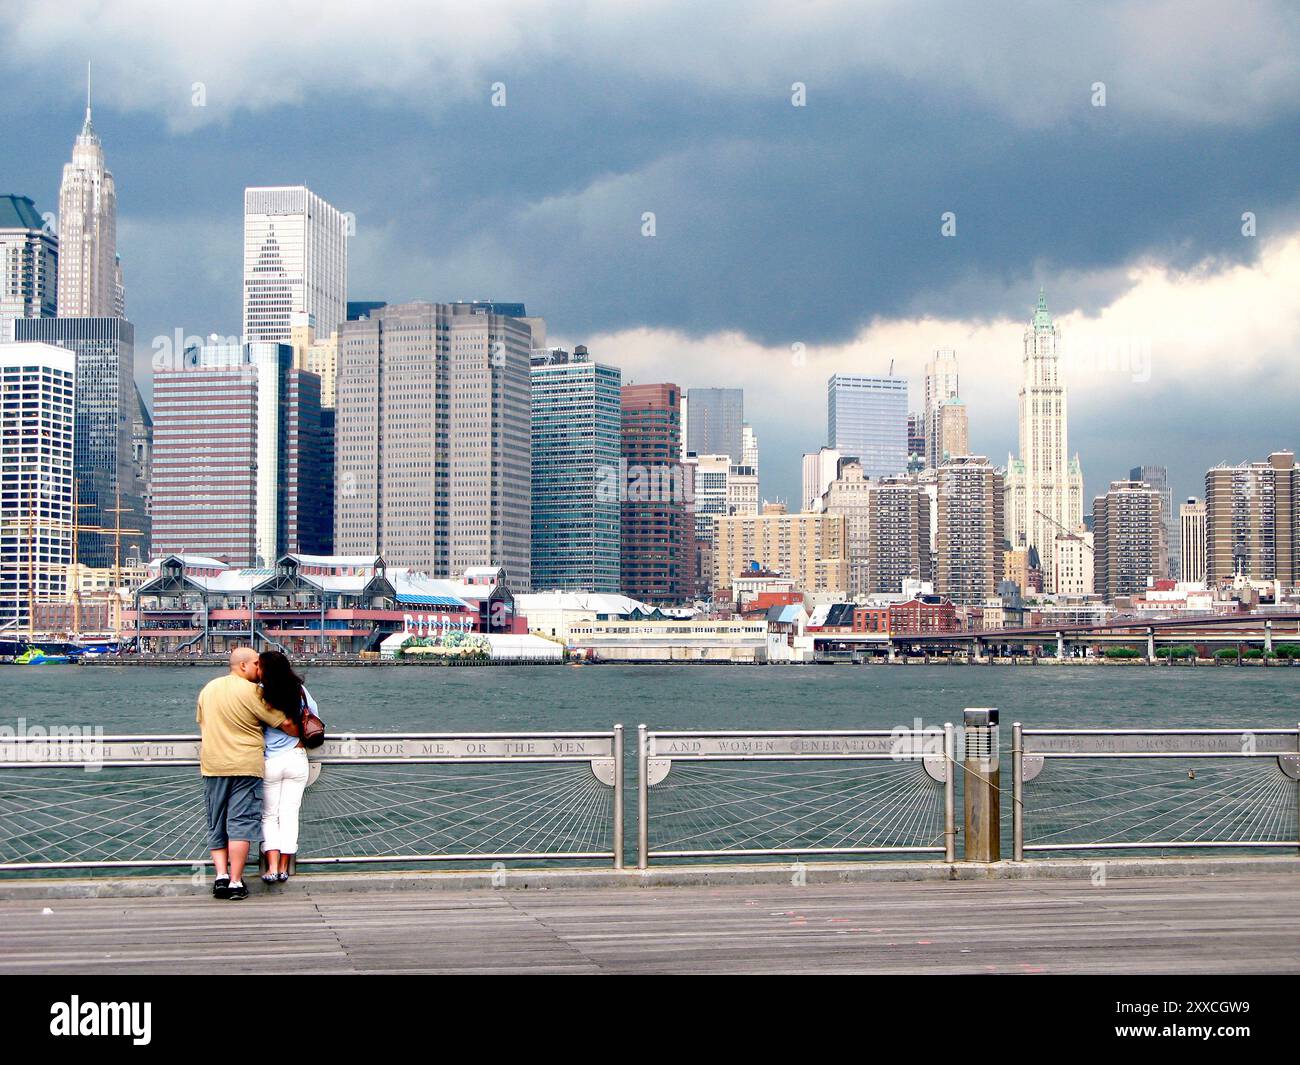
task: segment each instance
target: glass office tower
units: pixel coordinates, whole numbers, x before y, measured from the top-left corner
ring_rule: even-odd
[[[41,342],[67,348],[75,353],[77,385],[74,471],[78,487],[79,525],[112,528],[119,523],[114,511],[120,491],[121,507],[130,509],[120,519],[121,528],[139,531],[122,537],[122,559],[133,553],[145,558],[149,542],[148,518],[135,470],[133,432],[136,410],[134,374],[134,329],[128,320],[118,317],[19,318],[13,322],[14,340]],[[104,568],[114,564],[114,534],[85,530],[78,537],[78,563]]]
[[[590,361],[586,348],[580,344],[571,354],[558,348],[534,351],[531,370],[532,498],[532,583],[535,591],[562,590],[618,593],[620,581],[620,502],[616,488],[621,456],[621,370]]]
[[[836,374],[828,379],[828,445],[842,455],[859,458],[866,477],[879,478],[906,473],[908,457],[908,386],[905,378]]]

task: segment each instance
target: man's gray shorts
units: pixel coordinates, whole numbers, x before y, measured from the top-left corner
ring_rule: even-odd
[[[204,776],[203,791],[207,820],[210,849],[224,849],[231,839],[256,843],[261,842],[262,802],[262,781],[261,777],[241,776],[236,777]]]

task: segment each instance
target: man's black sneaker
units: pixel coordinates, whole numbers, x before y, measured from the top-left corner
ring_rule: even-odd
[[[215,878],[212,891],[214,898],[221,899],[225,899],[230,897],[230,879],[227,875]]]
[[[249,897],[247,886],[242,883],[238,885],[229,887],[227,898],[231,900],[243,900]]]

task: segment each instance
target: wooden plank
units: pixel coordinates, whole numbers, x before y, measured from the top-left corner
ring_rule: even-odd
[[[1064,973],[1177,972],[1300,972],[1300,886],[1292,876],[1253,877],[1113,879],[1104,888],[1077,881],[951,882],[526,891],[311,893],[260,894],[238,904],[197,897],[0,902],[0,973],[405,972],[473,973],[934,972]]]

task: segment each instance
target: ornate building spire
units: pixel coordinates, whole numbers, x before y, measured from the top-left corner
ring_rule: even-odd
[[[1035,309],[1023,338],[1023,376],[1019,399],[1019,456],[1010,461],[1006,481],[1006,529],[1011,547],[1038,551],[1047,592],[1059,591],[1057,572],[1058,537],[1072,535],[1082,527],[1082,473],[1077,457],[1069,458],[1067,397],[1060,356],[1060,333],[1048,309],[1044,290],[1040,288]]]
[[[81,130],[75,139],[70,162],[65,165],[60,189],[59,218],[60,251],[58,269],[58,313],[60,317],[109,317],[122,313],[116,256],[116,200],[113,176],[106,168],[103,147],[92,122],[91,69],[88,61],[85,116]]]
[[[79,141],[98,143],[98,139],[93,126],[92,119],[91,74],[91,60],[87,61],[86,109]]]
[[[1052,319],[1047,307],[1044,289],[1040,286],[1035,312],[1033,318],[1033,324],[1036,329],[1044,327],[1049,329],[1052,325]]]

